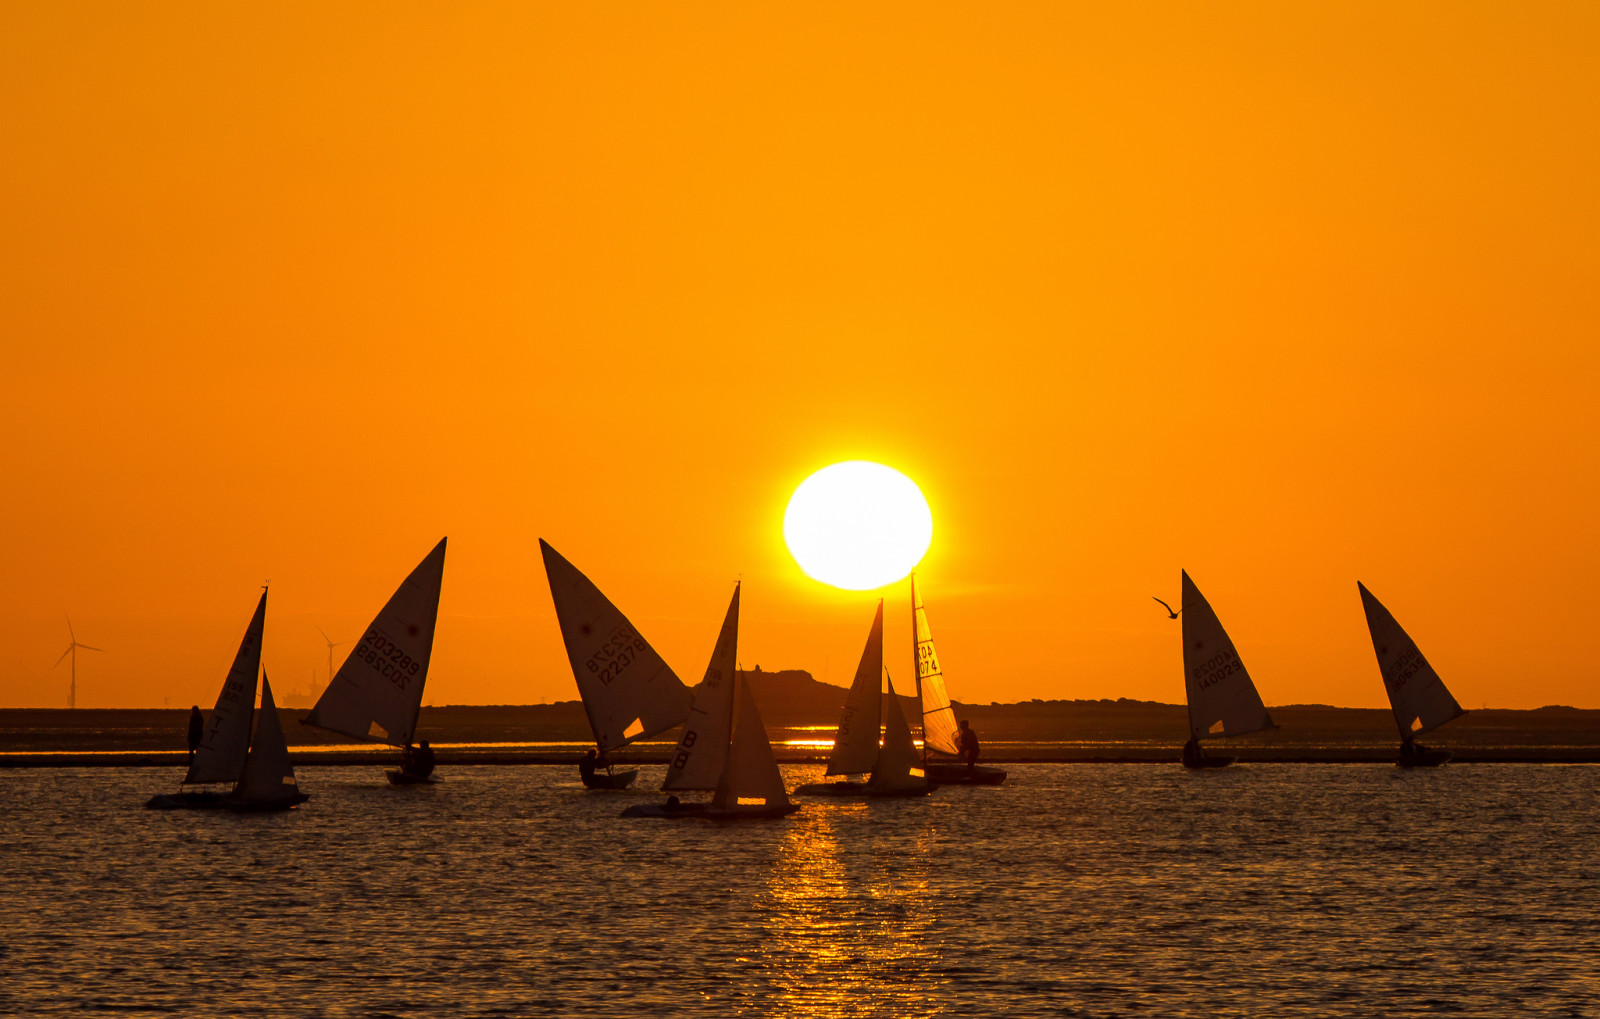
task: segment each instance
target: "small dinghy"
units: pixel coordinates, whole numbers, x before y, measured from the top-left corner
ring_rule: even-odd
[[[880,599],[864,652],[845,704],[825,774],[831,776],[871,773],[867,782],[847,781],[805,784],[795,789],[795,795],[845,797],[898,797],[925,795],[937,788],[924,772],[891,679],[888,683],[888,707],[885,715],[882,687],[886,679],[882,664],[883,603]]]
[[[737,665],[737,638],[740,604],[740,587],[737,583],[701,684],[696,689],[689,713],[662,787],[664,792],[712,791],[710,803],[684,803],[674,794],[663,804],[637,805],[626,808],[621,817],[696,818],[715,820],[737,820],[782,817],[799,809],[788,797],[776,760],[748,683],[739,677]]]
[[[436,628],[447,540],[443,537],[401,584],[375,617],[302,723],[345,735],[359,741],[391,745],[410,753],[418,722]]]
[[[1185,571],[1181,577],[1182,590],[1181,611],[1186,693],[1190,723],[1190,738],[1183,748],[1182,761],[1186,768],[1201,770],[1227,767],[1237,758],[1207,756],[1201,747],[1201,740],[1213,737],[1234,737],[1276,727],[1262,701],[1234,645],[1214,611]]]
[[[965,754],[961,744],[961,730],[947,691],[939,657],[935,649],[923,601],[914,574],[910,577],[913,618],[914,661],[923,735],[923,769],[927,778],[940,785],[997,785],[1006,781],[1006,770],[990,766],[968,765],[958,760],[931,759],[933,755],[959,759]]]
[[[668,665],[625,616],[587,577],[541,538],[540,547],[563,642],[595,741],[595,749],[586,753],[586,761],[601,765],[609,752],[683,724],[690,710],[691,694]],[[580,764],[582,783],[594,791],[626,789],[636,778],[637,770],[614,772],[610,763],[603,763],[605,774]]]
[[[180,789],[177,793],[155,795],[144,804],[150,809],[253,810],[287,809],[310,798],[298,790],[288,756],[286,742],[267,679],[260,669],[267,592],[263,591],[182,784],[234,783],[231,791]],[[259,677],[261,707],[252,740],[251,730]]]
[[[637,768],[618,771],[610,770],[604,773],[597,772],[580,775],[584,786],[590,789],[603,790],[620,790],[630,788],[638,774]]]
[[[1401,767],[1436,767],[1449,761],[1454,756],[1449,751],[1427,748],[1415,742],[1415,737],[1439,727],[1464,715],[1464,711],[1410,637],[1389,612],[1359,581],[1358,587],[1378,663],[1401,739],[1401,745],[1396,764]]]

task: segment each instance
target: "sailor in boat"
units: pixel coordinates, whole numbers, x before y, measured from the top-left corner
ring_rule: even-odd
[[[204,720],[198,705],[194,705],[191,710],[191,714],[188,723],[187,740],[189,752],[189,765],[193,764],[195,754],[203,739],[204,733]]]
[[[1195,767],[1205,758],[1197,739],[1192,736],[1184,745],[1182,751],[1182,760],[1185,766]]]
[[[600,763],[600,759],[595,748],[589,748],[579,762],[580,776],[586,786],[590,784]]]
[[[970,728],[968,720],[963,719],[959,723],[959,744],[965,756],[967,763],[967,771],[969,775],[973,774],[980,752],[980,747],[978,738],[974,730]]]
[[[405,774],[421,779],[429,777],[435,769],[435,755],[427,740],[422,740],[415,746],[407,745],[403,753],[402,770]]]
[[[1417,742],[1408,735],[1403,737],[1400,752],[1401,758],[1405,760],[1419,760],[1426,759],[1432,752],[1426,747]]]

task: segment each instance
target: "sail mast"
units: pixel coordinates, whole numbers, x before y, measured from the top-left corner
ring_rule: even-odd
[[[918,638],[917,615],[918,600],[915,575],[914,570],[910,575],[911,597],[911,637],[913,648],[913,665],[915,680],[915,690],[922,736],[922,746],[921,757],[925,766],[929,752],[926,719],[922,690],[922,670],[920,662],[920,643]]]

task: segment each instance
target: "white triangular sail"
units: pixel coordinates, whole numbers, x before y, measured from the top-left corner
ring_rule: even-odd
[[[1235,736],[1275,727],[1234,646],[1211,607],[1184,571],[1182,577],[1182,635],[1187,697],[1192,737],[1198,739],[1214,736]]]
[[[737,584],[702,683],[695,689],[693,703],[662,787],[664,791],[715,790],[724,771],[732,729],[740,591]]]
[[[916,665],[917,693],[920,706],[925,749],[956,756],[961,753],[959,726],[945,684],[939,659],[935,649],[923,602],[913,573],[911,580],[913,611],[914,659]]]
[[[868,787],[880,789],[902,789],[923,787],[927,782],[903,711],[894,690],[891,679],[887,679],[888,692],[883,743],[868,783]]]
[[[263,637],[266,594],[264,590],[207,723],[201,740],[183,782],[190,783],[236,782],[241,774],[249,748],[251,719],[256,696]]]
[[[401,747],[409,745],[417,730],[417,716],[422,710],[422,687],[428,680],[428,661],[433,655],[433,631],[439,620],[439,593],[444,584],[444,554],[445,538],[441,538],[379,612],[304,721],[354,738]]]
[[[235,797],[254,802],[268,802],[297,796],[298,789],[282,726],[267,677],[263,674],[261,684],[261,704],[255,733],[243,771],[234,791]]]
[[[572,670],[598,746],[604,752],[683,724],[690,710],[693,697],[678,677],[618,608],[594,584],[542,539],[540,544],[555,609]]]
[[[736,681],[736,717],[725,766],[712,799],[712,807],[718,811],[770,810],[790,803],[772,748],[747,681],[741,678]]]
[[[1402,738],[1425,733],[1465,713],[1413,641],[1392,615],[1359,581],[1358,586],[1380,670]]]
[[[880,599],[863,655],[845,703],[826,770],[826,775],[863,774],[872,770],[877,760],[881,722],[882,643],[883,607]]]

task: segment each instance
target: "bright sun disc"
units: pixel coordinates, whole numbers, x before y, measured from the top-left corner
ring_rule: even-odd
[[[868,461],[846,461],[821,469],[803,481],[792,495],[785,512],[783,530],[787,546],[800,568],[811,578],[845,590],[871,590],[901,580],[919,563],[932,543],[932,514],[920,490],[910,478],[888,466]]]

